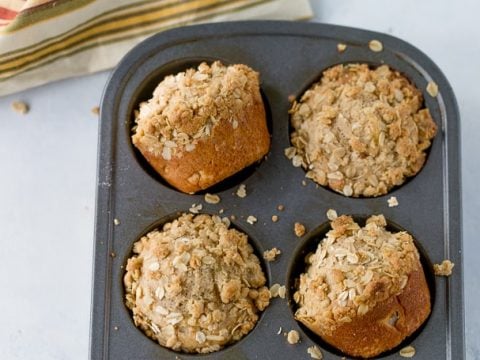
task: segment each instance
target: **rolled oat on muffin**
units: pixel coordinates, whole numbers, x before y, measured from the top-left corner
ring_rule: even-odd
[[[225,346],[238,341],[253,329],[259,317],[259,313],[268,306],[270,295],[260,263],[251,246],[246,235],[235,229],[230,229],[218,216],[183,214],[177,219],[164,225],[162,229],[153,230],[136,242],[133,249],[134,255],[128,260],[124,281],[126,296],[126,305],[132,312],[134,323],[150,337],[164,346],[179,351],[190,353],[207,353],[219,350]]]
[[[406,178],[416,175],[421,169],[426,159],[426,152],[437,131],[437,127],[430,114],[428,109],[423,107],[423,98],[421,93],[406,77],[384,65],[374,69],[365,64],[336,65],[324,71],[321,80],[304,93],[299,102],[295,102],[290,110],[293,129],[291,140],[293,147],[288,156],[297,165],[307,170],[307,177],[346,196],[363,197],[379,196],[387,193],[394,187],[403,184]]]

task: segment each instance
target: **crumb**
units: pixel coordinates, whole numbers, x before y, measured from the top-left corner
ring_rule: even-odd
[[[432,81],[430,81],[427,85],[426,89],[428,94],[432,97],[436,97],[438,94],[438,87],[436,83]]]
[[[287,341],[288,343],[293,345],[298,343],[300,339],[300,335],[299,335],[298,331],[294,330],[290,330],[287,335]]]
[[[117,331],[119,330],[119,327],[118,326],[114,326],[114,330]]]
[[[218,211],[220,213],[218,214],[223,214],[224,213],[224,209],[223,208]]]
[[[376,40],[371,40],[369,43],[369,47],[371,51],[376,52],[381,52],[383,49],[383,45],[380,41]]]
[[[444,261],[440,264],[435,264],[433,265],[434,269],[434,272],[436,276],[451,276],[454,265],[451,261],[447,259],[448,260],[442,260]]]
[[[316,346],[310,346],[309,348],[308,346],[307,352],[310,356],[312,359],[321,360],[323,359],[323,355],[320,349]]]
[[[296,154],[296,148],[292,146],[284,149],[284,154],[289,160],[293,160],[293,159]]]
[[[302,186],[306,186],[307,184],[308,183],[304,180],[302,180]]]
[[[337,46],[337,51],[340,52],[340,53],[345,51],[347,47],[347,45],[343,43],[338,43]]]
[[[119,219],[115,218],[114,217],[113,223],[114,221],[114,225],[118,226],[119,224],[120,226],[120,222]]]
[[[235,221],[236,220],[236,216],[235,215],[231,215],[230,218],[230,220]]]
[[[190,212],[194,214],[198,214],[202,209],[203,208],[202,204],[192,204],[192,205],[189,210]]]
[[[222,221],[227,227],[228,228],[230,227],[231,223],[228,217],[224,217],[221,219]]]
[[[327,218],[331,221],[335,220],[338,216],[337,212],[333,209],[328,209],[326,213]]]
[[[276,215],[272,215],[271,219],[273,223],[274,222],[277,222],[279,219],[280,218]]]
[[[273,298],[277,297],[278,295],[278,289],[280,288],[280,284],[276,283],[272,285],[269,290],[270,292],[270,297]]]
[[[296,98],[296,97],[292,94],[288,96],[288,101],[290,102],[294,102]]]
[[[270,292],[270,297],[272,298],[279,297],[283,299],[285,298],[286,294],[286,288],[283,284],[283,286],[277,283],[274,283],[269,290]]]
[[[414,356],[416,352],[414,347],[412,346],[407,346],[403,348],[399,351],[399,355],[402,357],[409,358],[415,357]]]
[[[281,251],[275,247],[273,249],[267,250],[263,253],[263,257],[265,260],[270,262],[275,260],[277,256],[281,254]]]
[[[99,106],[94,106],[91,110],[92,114],[97,115],[99,115],[100,110]]]
[[[294,225],[294,231],[296,236],[298,237],[302,237],[306,233],[306,229],[304,225],[298,222],[297,221]]]
[[[251,215],[250,214],[247,218],[246,222],[247,220],[247,224],[248,223],[252,225],[257,222],[257,218],[255,216]]]
[[[391,207],[395,207],[399,205],[397,198],[395,196],[391,196],[387,201],[388,202],[388,206]]]
[[[282,328],[281,326],[277,332],[277,335],[280,335],[282,332]]]
[[[113,259],[114,258],[116,257],[116,253],[115,252],[111,252],[110,255]]]
[[[284,205],[281,204],[277,206],[278,211],[284,211],[285,208]]]
[[[247,196],[246,187],[244,184],[241,184],[237,190],[236,193],[237,196],[241,198],[245,198]]]
[[[30,108],[28,104],[22,101],[13,101],[11,105],[12,109],[16,112],[23,115],[28,113]]]
[[[206,203],[213,204],[218,204],[220,201],[221,200],[219,196],[215,194],[206,193],[204,197]]]

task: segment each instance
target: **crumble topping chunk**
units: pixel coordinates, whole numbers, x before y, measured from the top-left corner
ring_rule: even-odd
[[[304,225],[298,222],[295,222],[294,227],[294,232],[297,237],[301,237],[306,234],[306,229]]]
[[[290,330],[287,335],[287,342],[292,345],[297,344],[300,340],[300,334],[295,330]]]
[[[277,256],[281,254],[281,251],[275,247],[273,249],[267,250],[263,253],[263,258],[267,261],[271,262],[275,260],[277,257]]]
[[[448,260],[443,260],[441,264],[434,264],[434,271],[435,275],[440,276],[451,276],[454,265],[451,261],[447,259]]]

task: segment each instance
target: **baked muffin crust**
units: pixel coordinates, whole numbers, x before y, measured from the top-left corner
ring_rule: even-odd
[[[178,351],[204,353],[216,351],[228,344],[236,342],[252,330],[258,319],[258,313],[268,306],[270,296],[259,261],[248,242],[248,236],[236,230],[230,228],[217,216],[184,214],[177,219],[164,225],[162,230],[153,230],[134,244],[133,251],[135,255],[128,260],[124,282],[126,293],[126,306],[132,310],[134,323],[149,336],[164,346]]]
[[[290,111],[292,124],[294,131],[291,135],[292,148],[287,149],[286,154],[293,162],[295,166],[301,166],[307,170],[307,177],[346,196],[363,196],[367,197],[383,195],[395,186],[401,185],[407,177],[413,176],[419,172],[425,162],[426,156],[425,150],[429,148],[437,130],[428,109],[422,107],[423,100],[421,92],[402,75],[385,65],[372,70],[365,64],[336,65],[323,73],[321,80],[304,93],[299,102],[294,102]]]

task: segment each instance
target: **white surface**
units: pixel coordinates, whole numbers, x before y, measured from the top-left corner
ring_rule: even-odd
[[[0,300],[2,315],[0,323],[0,356],[1,360],[20,359],[51,360],[88,358],[92,249],[96,163],[97,119],[89,110],[99,103],[107,73],[59,82],[0,99],[0,265],[4,277]],[[477,154],[480,150],[477,138],[480,133],[480,98],[478,65],[480,61],[480,27],[478,21],[479,3],[474,0],[454,2],[443,0],[385,2],[380,0],[360,1],[329,1],[313,1],[318,21],[365,28],[389,33],[412,43],[428,54],[440,67],[450,81],[456,93],[462,117],[462,161],[463,181],[466,324],[467,359],[480,359],[480,345],[477,338],[480,329],[479,286],[475,276],[480,273],[480,264],[477,260],[480,246],[477,241],[480,221],[480,199],[475,185],[480,182],[480,168]],[[11,111],[9,103],[20,98],[30,103],[32,112],[23,117]]]

